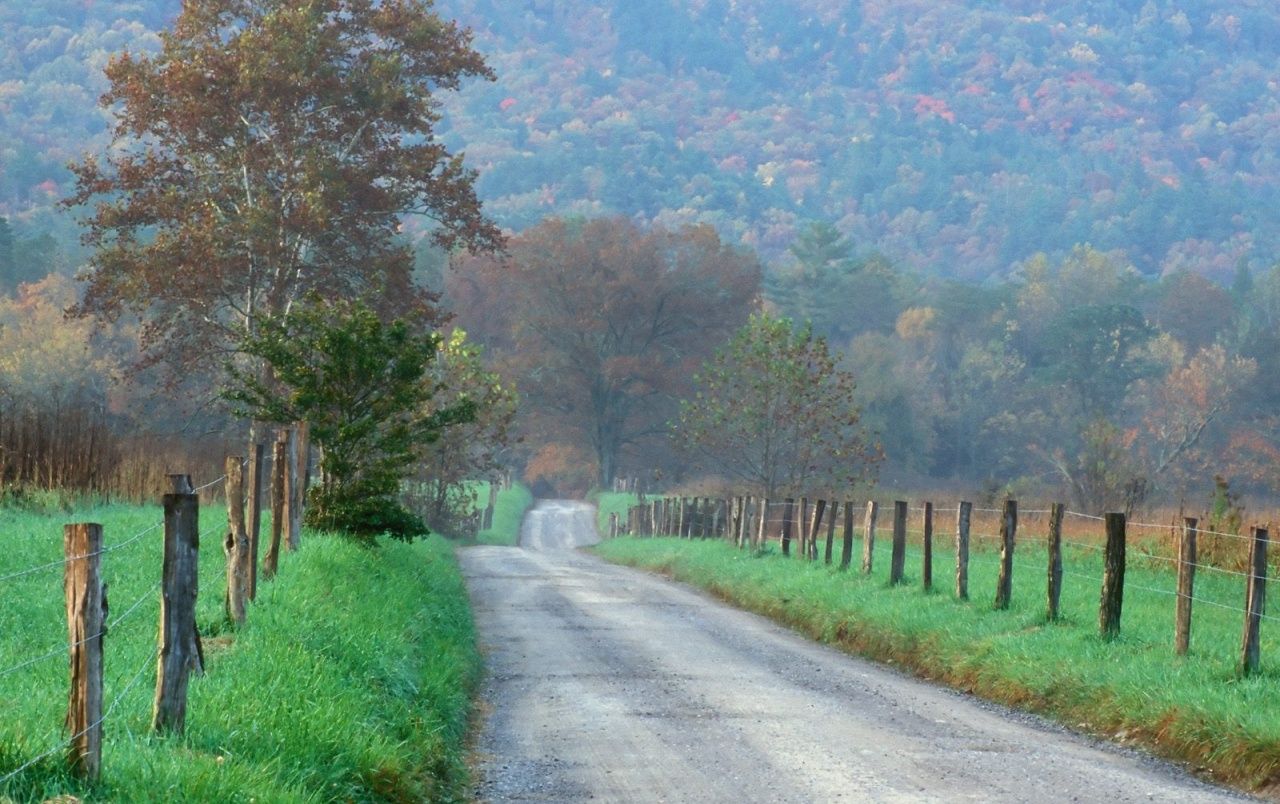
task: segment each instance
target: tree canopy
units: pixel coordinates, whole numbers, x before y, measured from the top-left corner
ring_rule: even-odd
[[[253,334],[261,317],[286,314],[308,294],[381,298],[393,313],[429,314],[427,299],[409,283],[412,257],[397,235],[404,214],[423,214],[435,223],[434,236],[442,245],[489,249],[501,243],[499,232],[482,214],[472,187],[474,174],[437,139],[440,91],[456,90],[467,77],[492,77],[466,33],[414,0],[310,0],[304,4],[272,0],[212,0],[185,4],[155,54],[125,52],[110,59],[105,72],[111,85],[102,103],[116,113],[115,146],[103,159],[91,156],[73,167],[78,185],[66,204],[91,204],[84,240],[93,249],[80,313],[112,319],[126,311],[147,314],[146,342],[154,356],[190,361],[234,351],[238,333]]]
[[[796,327],[790,320],[759,312],[706,362],[696,377],[694,394],[682,401],[678,420],[672,424],[671,435],[674,447],[707,469],[746,482],[753,491],[767,498],[820,491],[839,492],[871,478],[882,453],[862,424],[853,375],[839,368],[825,341],[806,326]]]
[[[635,472],[657,467],[664,429],[698,364],[745,319],[758,301],[760,267],[754,256],[722,243],[710,227],[644,230],[626,219],[573,220],[552,219],[511,239],[508,258],[462,258],[448,274],[446,298],[468,331],[490,346],[502,371],[515,378],[522,395],[522,429],[540,443],[574,446],[593,458],[596,481],[607,486],[624,466]],[[637,460],[638,450],[651,450],[643,460]]]

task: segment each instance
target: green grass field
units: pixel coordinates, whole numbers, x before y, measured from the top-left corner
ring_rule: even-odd
[[[597,507],[597,528],[603,536],[608,537],[609,517],[612,512],[618,514],[621,523],[625,526],[627,509],[637,504],[637,494],[630,492],[598,492],[594,497],[593,501]]]
[[[889,541],[883,527],[877,537],[872,576],[860,574],[861,539],[855,540],[854,568],[846,574],[817,562],[782,558],[774,545],[754,555],[721,542],[622,538],[593,548],[607,560],[662,572],[792,627],[812,637],[1004,703],[1049,715],[1073,728],[1140,745],[1203,770],[1222,781],[1253,788],[1280,780],[1280,708],[1276,691],[1280,676],[1280,626],[1274,618],[1263,622],[1263,672],[1241,680],[1236,670],[1243,620],[1244,577],[1202,569],[1197,579],[1191,652],[1176,658],[1172,649],[1175,576],[1164,559],[1144,558],[1141,544],[1130,544],[1121,637],[1107,642],[1096,635],[1102,556],[1093,545],[1066,547],[1061,622],[1046,623],[1046,549],[1038,535],[1020,535],[1013,577],[1013,604],[1008,611],[992,610],[999,559],[992,540],[976,538],[971,560],[969,601],[954,598],[954,547],[944,536],[935,542],[933,593],[922,592],[920,535],[907,551],[907,583],[888,587]]]
[[[511,488],[498,491],[495,507],[492,527],[481,531],[476,535],[473,543],[504,546],[513,546],[518,542],[520,526],[525,513],[534,501],[528,488],[519,484],[512,484]],[[479,490],[479,499],[483,501],[488,500],[488,483],[481,483]]]
[[[62,794],[109,801],[465,801],[467,780],[463,751],[472,689],[480,671],[467,600],[450,546],[438,537],[412,544],[384,541],[371,549],[334,536],[305,533],[300,552],[282,555],[279,578],[261,585],[244,629],[231,633],[222,618],[225,565],[220,546],[225,510],[213,505],[201,509],[202,543],[198,621],[203,636],[207,674],[191,681],[186,736],[161,739],[150,734],[162,533],[145,530],[160,521],[160,509],[114,505],[53,516],[0,509],[0,697],[5,715],[0,721],[0,778],[52,749],[52,755],[0,785],[0,800],[36,801]],[[62,524],[71,520],[103,522],[107,548],[102,567],[109,590],[111,626],[105,646],[105,701],[112,706],[105,720],[102,782],[88,790],[65,775],[62,727],[67,687],[66,630],[62,583]],[[44,564],[52,565],[19,577],[5,577]]]

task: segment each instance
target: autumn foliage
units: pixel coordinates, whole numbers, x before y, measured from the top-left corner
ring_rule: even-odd
[[[73,167],[78,184],[67,205],[90,205],[85,240],[93,252],[78,313],[113,320],[126,311],[146,314],[145,342],[153,356],[181,363],[213,358],[214,365],[265,317],[284,315],[309,294],[384,300],[391,313],[430,313],[425,299],[409,284],[410,255],[396,238],[404,214],[423,214],[437,223],[433,236],[443,245],[490,249],[501,241],[496,229],[482,214],[472,188],[473,174],[436,139],[439,91],[456,89],[465,77],[491,75],[466,33],[411,0],[323,0],[295,5],[263,0],[204,0],[185,4],[156,54],[126,52],[112,57],[105,71],[111,86],[102,103],[116,113],[115,147],[103,161],[92,155]]]
[[[624,219],[580,220],[551,219],[511,239],[508,257],[466,257],[457,261],[448,275],[445,298],[469,333],[489,345],[502,371],[515,379],[522,398],[522,430],[533,444],[561,444],[592,457],[596,482],[607,486],[620,471],[645,472],[662,462],[665,430],[698,365],[745,320],[757,302],[761,269],[754,256],[724,244],[710,227],[643,229]]]

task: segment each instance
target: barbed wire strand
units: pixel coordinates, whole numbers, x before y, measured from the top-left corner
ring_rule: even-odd
[[[163,520],[137,533],[122,542],[104,547],[89,553],[63,558],[8,574],[0,577],[0,582],[3,582],[57,567],[63,567],[69,561],[80,560],[91,557],[105,554],[119,550],[139,540],[163,526]]]
[[[61,646],[49,652],[23,662],[0,672],[0,678],[19,671],[40,662],[60,655],[91,640],[106,636],[111,631],[124,621],[145,602],[151,594],[161,588],[158,581],[121,614],[107,624],[103,630],[96,634],[82,638],[76,642]]]
[[[105,712],[96,721],[42,754],[38,755],[4,776],[0,776],[0,787],[12,779],[38,763],[66,749],[69,744],[106,721],[116,709],[118,705],[142,676],[147,668],[160,652],[158,648],[149,654],[130,680],[110,704]]]

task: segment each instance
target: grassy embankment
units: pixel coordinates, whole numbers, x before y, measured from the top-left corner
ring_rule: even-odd
[[[524,515],[533,503],[532,493],[525,486],[513,483],[509,489],[499,490],[496,500],[492,527],[476,534],[472,543],[505,546],[513,546],[518,542],[520,526]],[[482,503],[488,499],[488,483],[480,482],[477,489],[478,498]]]
[[[629,507],[635,505],[637,500],[637,495],[629,492],[602,492],[595,493],[593,500],[597,507],[597,529],[603,536],[607,537],[609,530],[609,517],[612,512],[618,514],[621,524],[626,525],[626,513]]]
[[[161,739],[150,734],[161,546],[158,529],[103,556],[103,575],[109,586],[111,627],[105,649],[105,701],[117,702],[105,722],[102,780],[90,790],[64,775],[61,721],[66,705],[66,630],[62,584],[62,525],[69,521],[102,521],[108,548],[160,521],[159,509],[110,505],[55,515],[0,510],[0,577],[51,562],[52,567],[0,582],[0,645],[0,778],[51,748],[55,753],[0,787],[0,800],[39,800],[62,794],[109,801],[436,801],[466,799],[464,747],[472,690],[480,668],[466,598],[450,545],[436,537],[409,545],[388,541],[368,549],[337,537],[306,533],[299,553],[282,555],[280,577],[262,584],[244,629],[231,633],[223,624],[221,605],[225,566],[219,547],[226,514],[217,505],[204,507],[198,621],[204,640],[207,674],[191,682],[186,736]],[[47,653],[49,657],[11,673],[6,670]]]
[[[1236,669],[1243,619],[1244,577],[1201,569],[1196,582],[1196,602],[1190,655],[1175,658],[1172,648],[1175,576],[1166,560],[1143,556],[1143,542],[1131,540],[1121,637],[1109,643],[1096,634],[1102,561],[1095,544],[1065,547],[1061,621],[1045,622],[1045,550],[1039,524],[1020,529],[1011,609],[992,610],[999,561],[993,539],[974,538],[969,602],[954,598],[954,549],[939,522],[934,555],[934,592],[922,593],[920,535],[907,550],[907,583],[888,587],[889,535],[882,526],[876,539],[873,575],[860,574],[861,539],[855,539],[854,569],[845,574],[821,564],[781,557],[774,545],[756,556],[720,542],[622,538],[593,548],[605,559],[666,574],[823,641],[1006,704],[1048,715],[1074,728],[1141,746],[1188,764],[1221,781],[1255,789],[1280,782],[1280,714],[1276,693],[1280,675],[1280,627],[1274,619],[1263,622],[1263,673],[1239,680]],[[994,533],[993,526],[975,524],[975,533]]]

